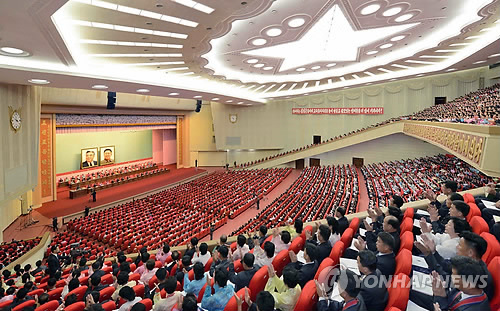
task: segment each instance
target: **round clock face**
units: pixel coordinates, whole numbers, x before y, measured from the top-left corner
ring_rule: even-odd
[[[21,117],[20,115],[17,111],[13,113],[11,119],[11,126],[12,126],[14,130],[18,130],[21,126]]]

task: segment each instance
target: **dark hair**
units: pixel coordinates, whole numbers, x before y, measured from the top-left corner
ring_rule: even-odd
[[[139,303],[134,304],[130,310],[131,311],[146,311],[146,306],[143,304],[139,302]]]
[[[14,287],[10,287],[6,290],[6,294],[9,295],[13,295],[15,293],[16,289]]]
[[[389,217],[387,221],[387,224],[391,225],[392,227],[398,231],[400,230],[400,223],[397,219],[396,217],[392,216],[393,217],[389,216],[387,216],[385,217]]]
[[[68,306],[77,302],[78,302],[78,298],[76,294],[70,294],[65,297],[65,306]],[[47,303],[50,296],[48,294],[44,293],[43,295],[47,295],[47,301],[46,301]],[[41,296],[40,295],[38,299],[41,306],[42,302],[40,302]]]
[[[49,278],[47,282],[47,285],[50,287],[56,286],[55,285],[57,282],[58,281],[54,278]]]
[[[262,234],[264,236],[266,235],[268,230],[266,226],[265,225],[261,225],[259,228],[259,230]]]
[[[446,188],[451,189],[452,192],[456,192],[457,190],[457,182],[449,180],[443,183]]]
[[[454,192],[449,195],[449,199],[452,201],[458,200],[460,201],[464,201],[464,200],[463,196],[458,193]]]
[[[301,234],[303,230],[303,223],[302,219],[298,218],[296,220],[295,218],[294,227],[295,229],[297,234]]]
[[[144,264],[145,263],[150,259],[150,254],[146,252],[145,253],[141,253],[141,260]]]
[[[452,203],[458,211],[462,213],[462,214],[465,218],[469,213],[470,211],[470,207],[468,204],[463,201],[455,200],[456,201],[452,201]]]
[[[31,275],[28,273],[24,273],[21,278],[22,282],[22,283],[26,283],[29,282]]]
[[[198,238],[196,237],[192,237],[190,241],[192,246],[196,246],[198,243]]]
[[[217,251],[218,251],[220,255],[224,258],[227,258],[229,250],[228,250],[227,246],[223,245],[222,245],[220,246],[219,246]]]
[[[180,255],[180,253],[179,252],[175,250],[175,251],[172,252],[171,256],[173,261],[175,261],[179,259]]]
[[[462,237],[469,248],[473,248],[476,253],[477,257],[481,258],[483,256],[487,249],[487,243],[484,238],[483,238],[475,233],[468,231],[464,231],[460,236]]]
[[[207,243],[203,242],[204,243],[201,243],[199,247],[199,252],[200,250],[201,255],[203,255],[207,254],[208,250],[208,246]]]
[[[37,262],[35,263],[37,267],[40,267],[42,265],[42,261],[41,260],[37,260],[39,261],[35,261]]]
[[[99,285],[101,281],[101,277],[98,275],[95,274],[91,276],[90,281],[91,285],[96,287],[97,286]]]
[[[119,269],[121,271],[123,271],[129,273],[131,272],[130,263],[126,261],[122,263],[121,262]]]
[[[256,303],[259,310],[262,311],[274,311],[275,307],[275,302],[274,298],[270,292],[266,291],[260,291],[257,295],[256,299]]]
[[[161,267],[155,273],[156,278],[157,276],[158,281],[162,282],[162,281],[166,279],[167,275],[167,270],[165,268]]]
[[[346,270],[342,270],[341,272],[341,276],[340,276],[342,279],[342,275],[345,275],[347,282],[343,285],[345,285],[344,291],[351,297],[357,297],[361,289],[358,285],[360,282],[359,276],[357,275],[352,271],[348,269]]]
[[[344,216],[346,211],[345,208],[341,207],[338,207],[336,210],[336,212],[340,213],[342,215],[340,216]]]
[[[226,286],[227,285],[228,277],[228,273],[227,269],[220,267],[218,267],[215,272],[215,281],[218,285],[221,288]]]
[[[331,216],[327,216],[326,218],[328,226],[329,226],[332,232],[332,234],[336,234],[339,233],[339,226],[338,222],[335,218]]]
[[[122,264],[122,263],[126,262],[127,257],[124,255],[122,254],[117,257],[118,259],[118,263]]]
[[[404,202],[404,201],[401,197],[397,195],[393,195],[392,197],[393,201],[396,206],[396,207],[401,208],[403,206]]]
[[[174,293],[177,287],[177,281],[176,277],[172,276],[171,276],[167,278],[165,284],[165,291],[169,294],[170,294]]]
[[[362,266],[367,268],[371,271],[375,271],[377,268],[377,260],[376,256],[372,251],[368,250],[363,250],[359,252],[358,253],[359,261]]]
[[[226,243],[227,241],[227,235],[224,234],[220,236],[220,240],[222,243]]]
[[[330,228],[326,225],[320,225],[318,229],[318,234],[322,237],[324,241],[328,241],[330,237],[331,233],[331,232]]]
[[[92,291],[91,290],[90,295],[92,295],[92,299],[93,297],[94,302],[98,302],[100,298],[100,292],[98,291]]]
[[[170,247],[169,244],[164,244],[163,248],[163,252],[166,253],[168,253],[170,251]]]
[[[134,291],[131,287],[127,286],[125,286],[120,289],[119,294],[120,297],[128,301],[132,301],[134,300],[136,296]]]
[[[95,271],[100,269],[101,265],[99,261],[94,261],[96,262],[92,263],[92,269]]]
[[[290,242],[291,238],[291,236],[289,232],[285,230],[284,229],[281,233],[281,240],[282,240],[284,244],[288,244]]]
[[[185,267],[187,267],[191,265],[191,257],[187,255],[186,255],[182,257],[182,265]]]
[[[112,152],[112,150],[108,148],[107,147],[104,151],[104,152],[108,151]]]
[[[24,267],[24,271],[27,272],[29,272],[30,271],[32,266],[30,265],[32,264],[26,264]]]
[[[394,237],[390,234],[386,232],[381,232],[378,234],[378,238],[393,251],[394,251],[395,245],[395,241]]]
[[[184,311],[197,311],[198,309],[196,296],[193,294],[186,294],[186,295],[183,300],[182,309]]]
[[[401,223],[404,217],[404,215],[400,208],[391,206],[389,206],[388,209],[388,214],[397,218],[400,223]]]
[[[248,267],[253,267],[255,259],[255,256],[251,253],[247,252],[243,257],[242,262]]]
[[[57,248],[58,246],[57,245],[53,245],[52,247],[51,245],[51,252],[54,252]]]
[[[42,294],[38,296],[38,301],[40,305],[44,305],[43,304],[48,302],[50,297],[48,293],[42,293]],[[66,300],[69,299],[69,296],[74,295],[75,297],[75,302],[77,298],[75,294],[70,294],[66,299]]]
[[[11,272],[8,270],[6,269],[2,271],[2,274],[4,278],[4,280],[8,279],[11,275]]]
[[[294,288],[297,286],[298,282],[298,270],[295,269],[295,268],[288,266],[286,266],[283,271],[283,280],[285,284],[286,285],[290,288]]]
[[[456,256],[451,258],[451,262],[452,268],[456,269],[457,274],[468,279],[479,277],[486,274],[479,262],[471,258],[463,256]],[[481,282],[473,282],[477,289]]]
[[[193,266],[194,276],[195,280],[199,280],[203,279],[204,275],[204,267],[203,263],[199,262],[196,262]]]
[[[455,217],[450,217],[449,221],[453,221],[453,225],[455,233],[459,235],[463,232],[466,231],[472,231],[472,229],[468,222],[466,220]]]
[[[22,288],[18,290],[16,294],[16,298],[19,300],[20,300],[24,299],[27,295],[29,291],[25,288]]]
[[[145,265],[146,265],[146,269],[149,271],[153,270],[155,266],[155,261],[153,260],[148,260]]]
[[[240,234],[239,236],[238,234],[237,241],[237,245],[241,247],[243,247],[244,246],[246,242],[246,238],[245,236]]]
[[[85,308],[85,311],[105,311],[100,303],[96,303],[96,304],[91,305]]]
[[[307,253],[307,254],[312,262],[316,260],[318,255],[317,252],[318,252],[317,248],[314,244],[310,243],[306,243],[305,247],[304,248]]]
[[[70,280],[68,284],[68,291],[71,291],[79,287],[80,285],[79,279],[78,278],[74,278]]]
[[[127,284],[129,280],[129,276],[127,272],[121,271],[123,272],[119,272],[117,276],[117,281],[118,285],[125,285]]]
[[[85,257],[82,257],[79,262],[79,266],[82,267],[86,266],[87,260]]]
[[[266,241],[263,248],[268,258],[272,258],[274,256],[275,252],[275,247],[274,243],[270,242],[271,241]]]

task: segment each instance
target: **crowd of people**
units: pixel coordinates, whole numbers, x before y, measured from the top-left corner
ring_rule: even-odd
[[[387,206],[391,197],[397,195],[403,198],[404,202],[408,202],[420,200],[425,198],[425,192],[429,189],[435,191],[439,191],[441,182],[448,180],[455,180],[458,184],[458,191],[463,191],[474,188],[478,188],[486,185],[493,180],[465,162],[454,156],[450,155],[434,155],[420,158],[369,164],[361,168],[366,184],[370,201],[369,207],[382,206]]]
[[[41,239],[38,237],[29,240],[25,240],[19,241],[13,240],[10,242],[0,244],[0,270],[7,266],[26,253],[34,247],[38,245]]]
[[[496,126],[500,125],[500,83],[495,85],[467,94],[445,104],[435,105],[410,115],[402,116],[393,118],[341,135],[336,136],[323,141],[318,144],[310,144],[253,161],[234,165],[238,168],[246,168],[263,162],[306,150],[317,146],[347,137],[375,127],[403,120],[414,120],[438,122],[448,122]]]

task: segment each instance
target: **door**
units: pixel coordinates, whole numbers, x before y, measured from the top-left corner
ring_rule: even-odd
[[[318,135],[314,135],[313,138],[313,144],[320,144],[321,142],[321,136]]]
[[[305,165],[304,159],[299,159],[295,161],[295,168],[298,169],[304,169]]]
[[[359,158],[353,157],[352,159],[352,163],[355,167],[359,168],[363,166],[364,164],[364,158]]]
[[[310,158],[309,165],[311,167],[315,167],[313,166],[319,167],[320,165],[320,159],[314,158]]]

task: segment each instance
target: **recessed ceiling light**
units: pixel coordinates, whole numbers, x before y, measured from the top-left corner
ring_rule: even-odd
[[[306,70],[306,68],[302,67],[298,68],[297,67],[296,71],[301,72]]]
[[[394,79],[390,79],[389,81],[396,81],[398,79],[392,78]]]
[[[275,67],[269,66],[265,67],[262,68],[262,69],[267,71],[270,70],[271,70]]]
[[[306,93],[302,95],[307,96],[310,95],[308,94],[310,93]]]
[[[279,28],[271,28],[265,31],[266,35],[271,36],[269,37],[274,37],[278,36],[282,34],[282,30]]]
[[[387,43],[380,46],[381,49],[386,49],[391,47],[394,45],[391,43]]]
[[[404,14],[400,16],[395,19],[396,22],[403,22],[408,20],[414,17],[414,14],[410,13],[406,14]]]
[[[229,103],[233,102],[233,100],[228,100],[225,102]]]
[[[374,13],[378,11],[380,8],[381,7],[380,4],[376,3],[377,4],[371,4],[364,7],[360,12],[363,15],[369,15]]]
[[[213,98],[210,100],[217,101],[221,99],[219,98],[215,97],[217,98]]]
[[[240,105],[244,103],[245,102],[239,102],[236,104]]]
[[[170,96],[176,96],[180,94],[176,92],[172,92],[172,93],[167,94]]]
[[[328,67],[328,68],[336,66],[336,63],[330,63],[325,66]]]
[[[445,70],[448,72],[458,70],[455,68],[451,68],[449,69]]]
[[[382,15],[386,17],[390,17],[399,14],[402,10],[402,8],[400,7],[392,7],[392,8],[385,10]]]
[[[50,82],[50,81],[43,79],[31,79],[27,81],[34,84],[49,84]]]
[[[0,50],[0,54],[7,56],[11,56],[22,57],[30,56],[30,53],[21,49],[10,47],[1,47]]]
[[[319,66],[315,66],[311,67],[312,70],[316,70],[321,68],[321,66],[317,65]]]
[[[394,37],[389,40],[392,41],[393,41],[393,42],[402,40],[403,39],[407,36],[404,35],[401,35]]]
[[[253,59],[249,59],[245,61],[246,63],[253,64],[258,63],[259,60],[254,58]]]
[[[256,38],[251,41],[251,44],[257,46],[261,46],[267,43],[267,40],[263,38]]]
[[[420,74],[416,75],[416,77],[420,77],[425,75],[423,74]]]
[[[301,26],[305,24],[305,19],[301,17],[297,17],[288,21],[288,26],[294,28],[300,27]]]
[[[479,60],[481,61],[477,61],[472,64],[479,64],[484,63],[487,61],[485,60]]]
[[[500,56],[500,53],[496,54],[495,54],[488,56],[488,58],[492,58]]]
[[[137,89],[136,92],[142,93],[146,93],[151,91],[148,89]]]
[[[373,51],[369,51],[365,54],[369,55],[372,55],[378,53],[378,51],[376,50],[371,50]]]
[[[104,85],[93,85],[92,88],[95,89],[108,89],[108,86]]]
[[[192,97],[194,98],[202,98],[202,96],[198,95],[196,96]]]
[[[256,68],[261,68],[265,66],[266,65],[262,63],[259,63],[254,65],[252,66]]]

